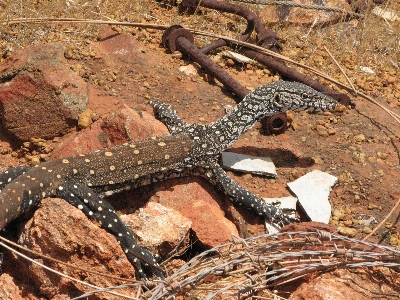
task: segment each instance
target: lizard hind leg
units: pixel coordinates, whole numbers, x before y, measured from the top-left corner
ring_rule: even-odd
[[[265,216],[268,220],[280,228],[284,225],[294,222],[298,222],[298,220],[287,215],[279,208],[273,205],[268,204],[262,199],[258,197],[246,189],[242,187],[233,181],[221,167],[218,163],[214,163],[204,167],[203,171],[199,175],[203,177],[229,197],[233,204],[238,206],[242,206],[252,211],[261,216]]]
[[[89,218],[98,221],[101,227],[114,235],[125,253],[128,259],[135,268],[137,272],[137,277],[145,279],[146,277],[143,267],[144,267],[159,277],[163,278],[164,277],[162,269],[158,264],[153,254],[149,251],[140,247],[137,243],[131,231],[122,221],[118,216],[111,205],[106,200],[102,199],[89,188],[85,185],[73,182],[64,181],[57,186],[56,191],[56,195],[79,209]]]

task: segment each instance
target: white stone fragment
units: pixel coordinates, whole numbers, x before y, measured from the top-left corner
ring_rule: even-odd
[[[221,53],[223,56],[231,58],[235,60],[240,63],[247,63],[255,65],[261,65],[258,62],[243,55],[232,51],[226,50],[221,52]]]
[[[389,8],[383,9],[378,6],[376,6],[372,11],[372,13],[385,19],[385,20],[392,21],[396,21],[400,20],[400,18],[395,10]]]
[[[275,166],[272,161],[270,157],[262,157],[246,155],[239,154],[231,152],[222,152],[222,166],[228,169],[255,174],[273,176],[271,177],[276,177],[277,175]]]
[[[360,220],[361,221],[363,226],[371,226],[372,224],[376,224],[378,223],[376,219],[373,215],[363,214],[355,214],[354,216],[356,220]]]
[[[290,196],[289,197],[273,198],[261,198],[267,203],[273,205],[275,205],[280,208],[284,210],[291,210],[293,211],[285,214],[291,217],[296,217],[295,212],[296,208],[296,204],[298,200],[296,197]],[[265,223],[266,228],[266,232],[270,234],[278,233],[280,228],[273,224],[267,221]]]
[[[141,246],[151,249],[164,249],[168,248],[173,249],[181,243],[183,238],[187,236],[192,226],[192,221],[187,218],[174,209],[168,208],[156,202],[149,202],[144,208],[140,208],[135,214],[123,215],[120,216],[121,219],[140,241]]]
[[[365,73],[370,74],[375,74],[375,73],[372,69],[368,67],[360,66],[360,70]]]
[[[307,174],[288,184],[289,187],[298,198],[301,205],[306,213],[312,221],[321,222],[328,224],[331,214],[331,206],[328,199],[331,188],[337,182],[337,177],[318,170],[315,170]]]
[[[198,75],[197,69],[192,65],[186,65],[188,66],[183,66],[179,67],[179,71],[183,73],[188,76],[193,76]]]

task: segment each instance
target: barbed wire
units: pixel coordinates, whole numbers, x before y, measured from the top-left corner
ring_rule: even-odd
[[[231,0],[229,1],[245,3],[249,4],[262,5],[268,6],[269,5],[298,7],[307,9],[311,9],[325,11],[330,11],[337,12],[356,17],[363,18],[365,15],[346,10],[346,9],[335,7],[319,5],[307,4],[298,3],[291,1],[272,1],[252,0]]]
[[[210,300],[219,297],[223,299],[244,299],[255,295],[260,292],[298,279],[312,273],[329,271],[336,268],[352,268],[381,266],[391,268],[400,268],[400,251],[394,248],[375,244],[321,231],[313,232],[286,232],[274,234],[268,234],[244,239],[234,236],[231,243],[224,244],[203,252],[192,259],[163,281],[139,283],[134,285],[142,288],[136,299],[148,299],[152,300],[165,299],[172,299],[179,295],[196,291],[201,293],[201,299]],[[94,290],[76,299],[107,290]],[[112,290],[114,286],[107,289]]]
[[[104,292],[126,298],[139,300],[144,299],[156,300],[163,299],[174,299],[178,296],[190,293],[197,293],[201,299],[244,299],[262,293],[263,296],[270,294],[272,299],[280,298],[269,290],[311,274],[327,272],[337,268],[353,269],[363,267],[383,267],[394,268],[400,272],[400,249],[380,245],[350,238],[333,233],[317,230],[313,232],[283,232],[252,237],[243,239],[232,234],[232,242],[221,245],[205,251],[196,256],[164,280],[144,281],[139,281],[127,284],[105,287],[94,286],[73,278],[67,277],[93,289],[73,299],[83,299],[95,294]],[[136,295],[123,295],[115,292],[116,289],[122,289],[136,287]],[[64,274],[40,264],[48,270],[65,277]],[[5,247],[11,251],[17,251],[0,242]],[[39,264],[36,260],[29,259],[33,263]]]

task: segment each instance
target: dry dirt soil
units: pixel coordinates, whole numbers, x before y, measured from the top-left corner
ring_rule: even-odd
[[[378,223],[385,218],[400,199],[399,177],[400,173],[400,126],[388,113],[367,100],[350,94],[351,104],[344,111],[331,113],[309,114],[305,112],[292,112],[293,120],[284,134],[265,136],[260,123],[240,138],[229,150],[239,153],[271,157],[277,167],[278,177],[274,179],[231,172],[229,174],[236,182],[263,197],[282,197],[291,195],[286,184],[313,170],[321,170],[338,177],[338,182],[333,188],[329,198],[334,212],[331,224],[357,229],[356,238],[362,239],[377,223],[365,227],[360,220],[373,216]],[[62,42],[66,48],[66,56],[73,70],[79,73],[90,85],[91,96],[89,105],[99,118],[108,114],[124,103],[137,109],[152,112],[150,106],[146,104],[149,99],[159,99],[171,105],[183,119],[190,123],[210,123],[223,116],[227,105],[233,106],[239,100],[219,83],[206,75],[204,71],[184,56],[174,55],[160,45],[162,32],[152,29],[140,29],[128,27],[112,27],[118,32],[124,31],[131,32],[138,39],[143,60],[140,64],[130,61],[107,59],[97,51],[95,45],[98,34],[105,28],[92,26],[86,37],[71,33],[73,42],[66,42],[69,32],[54,25],[46,25],[46,35],[41,41]],[[364,61],[366,55],[353,48],[345,51],[333,51],[360,91],[364,92],[395,113],[400,114],[400,87],[398,61],[391,62],[387,57],[375,63],[376,53],[369,56],[369,66],[376,66],[375,74],[367,75],[359,71],[359,67]],[[312,37],[305,41],[299,38],[309,31],[310,25],[294,25],[273,27],[282,30],[277,32],[278,36],[283,36],[283,53],[318,68],[327,69],[322,65],[329,65],[330,76],[343,80],[343,76],[323,49],[324,44],[332,50],[337,44],[330,45],[321,33],[329,30],[324,27],[318,28],[319,32],[312,32]],[[251,89],[264,83],[280,79],[279,74],[273,74],[266,69],[248,64],[240,64],[217,55],[213,58],[242,85]],[[400,246],[399,208],[368,241]],[[153,1],[148,9],[149,15],[142,13],[139,19],[148,22],[168,17],[169,22],[174,16],[190,25],[190,16],[179,16],[176,8],[170,9]],[[24,157],[15,157],[18,152],[18,146],[7,142],[7,136],[2,135],[1,165],[3,169],[7,166],[27,163]],[[245,236],[263,233],[263,224],[250,224],[241,229],[241,233]],[[209,13],[209,23],[214,19],[220,23],[238,21],[222,14],[213,14],[202,8],[203,14]],[[179,71],[180,66],[194,65],[199,74],[188,76]],[[3,57],[8,55],[3,46]],[[18,31],[16,26],[9,31]],[[36,31],[41,25],[35,24]],[[339,24],[336,28],[347,25]],[[118,13],[112,18],[117,19]]]

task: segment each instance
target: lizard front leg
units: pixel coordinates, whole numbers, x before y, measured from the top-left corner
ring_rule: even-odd
[[[160,102],[159,100],[153,100],[155,101],[150,101],[149,104],[155,109],[155,113],[158,119],[166,125],[171,134],[176,135],[180,134],[186,131],[186,129],[189,125],[178,116],[175,111],[170,108],[170,106]]]
[[[261,216],[265,216],[269,221],[280,226],[299,221],[298,219],[287,216],[281,209],[272,205],[268,204],[262,199],[258,197],[246,189],[235,183],[217,163],[206,165],[204,165],[202,170],[199,170],[199,174],[220,190],[227,195],[234,205],[243,206]]]
[[[164,276],[161,268],[156,261],[153,254],[149,251],[142,248],[138,245],[131,231],[121,220],[115,212],[112,206],[106,201],[102,199],[89,188],[87,186],[73,182],[65,181],[56,186],[56,195],[82,211],[86,216],[99,222],[100,226],[115,236],[121,247],[129,260],[135,268],[139,277],[145,279],[146,277],[142,267],[149,269],[157,276],[163,278]]]

